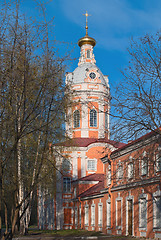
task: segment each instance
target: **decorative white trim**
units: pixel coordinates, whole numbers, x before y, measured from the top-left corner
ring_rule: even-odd
[[[84,223],[86,227],[89,226],[89,204],[88,206],[87,201],[85,205],[84,219]]]
[[[132,182],[127,184],[120,185],[112,188],[111,191],[111,192],[115,191],[124,190],[122,189],[127,189],[140,186],[151,184],[160,182],[160,177],[156,177],[148,179],[147,179],[140,181],[136,182]]]
[[[147,231],[147,210],[148,196],[148,195],[143,193],[139,195],[139,230],[143,230]],[[146,214],[145,215],[145,219],[141,219],[141,200],[143,200],[143,198],[146,202],[145,204],[145,208]],[[145,223],[145,227],[142,227],[142,222]]]
[[[97,159],[96,158],[90,159],[88,158],[86,161],[86,167],[88,168],[86,168],[88,172],[93,172],[97,171]],[[93,162],[91,163],[94,164],[94,169],[90,169],[88,165],[89,163],[89,161]]]
[[[115,200],[116,216],[116,229],[120,230],[121,229],[122,231],[122,201],[123,201],[122,197],[118,196]],[[121,226],[118,225],[118,217],[117,219],[118,211],[118,201],[121,201],[121,217],[120,215],[121,219]]]
[[[98,227],[102,227],[103,225],[103,203],[99,201],[98,206]],[[101,200],[101,199],[100,198],[100,200]]]
[[[126,235],[128,235],[128,201],[131,200],[132,200],[132,237],[134,234],[134,218],[135,220],[134,211],[134,206],[133,208],[134,204],[134,196],[130,195],[127,197],[126,198]]]
[[[111,199],[109,198],[106,202],[106,226],[107,228],[111,228]]]
[[[96,204],[92,203],[91,208],[91,226],[93,226],[94,228],[95,224],[95,205]],[[94,209],[94,210],[93,211],[93,209]]]
[[[160,223],[160,218],[158,219],[156,219],[156,207],[157,209],[156,202],[157,198],[160,198],[160,202],[161,200],[161,190],[159,190],[154,193],[153,194],[153,231],[157,231],[155,230],[160,231],[161,231],[161,227],[160,225],[158,228],[157,223]],[[161,213],[160,214],[161,216]]]
[[[122,156],[126,154],[134,151],[139,148],[145,147],[147,145],[151,144],[155,141],[161,136],[159,134],[154,136],[147,138],[149,139],[144,140],[146,139],[141,139],[140,141],[135,143],[132,145],[126,147],[125,145],[125,149],[120,150],[115,153],[111,154],[111,159],[114,160],[114,159]]]

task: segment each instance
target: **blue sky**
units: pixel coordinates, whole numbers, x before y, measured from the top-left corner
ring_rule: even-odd
[[[127,48],[131,37],[138,39],[137,38],[146,34],[147,33],[154,33],[161,29],[161,0],[54,0],[49,2],[46,8],[48,19],[55,16],[53,29],[54,35],[53,37],[58,41],[72,44],[70,46],[73,50],[72,57],[77,59],[69,64],[67,71],[73,71],[77,66],[80,50],[77,44],[78,39],[85,35],[85,18],[82,14],[87,11],[91,15],[89,18],[89,36],[93,37],[97,42],[94,51],[97,66],[99,67],[104,74],[109,76],[110,84],[112,87],[121,80],[122,76],[120,72],[128,64],[129,58],[127,51]],[[36,16],[35,4],[33,0],[23,0],[22,10],[29,15]],[[67,45],[60,45],[60,50],[62,55],[65,54]]]

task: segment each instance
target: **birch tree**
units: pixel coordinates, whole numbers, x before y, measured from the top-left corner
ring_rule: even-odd
[[[19,1],[15,1],[14,5],[8,5],[4,4],[1,16],[0,55],[0,85],[1,89],[0,94],[0,140],[0,216],[1,213],[2,205],[5,206],[6,214],[11,216],[11,229],[10,233],[6,232],[4,239],[12,239],[15,232],[16,226],[20,226],[20,230],[23,234],[27,230],[31,213],[31,204],[34,192],[41,179],[40,177],[42,169],[47,166],[46,162],[48,158],[49,142],[56,142],[64,137],[65,110],[70,102],[70,95],[68,91],[68,86],[65,86],[64,80],[64,71],[65,67],[64,62],[65,58],[59,58],[56,53],[55,47],[49,39],[49,25],[45,17],[45,9],[41,3],[40,6],[43,13],[43,19],[40,23],[27,20],[25,16],[20,15],[19,6]],[[0,217],[0,232],[2,228]],[[5,220],[7,225],[8,219]]]

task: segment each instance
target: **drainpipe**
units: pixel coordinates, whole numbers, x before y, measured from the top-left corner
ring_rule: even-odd
[[[114,166],[113,167],[114,164],[112,160],[111,161],[110,156],[109,154],[109,159],[111,163],[111,185],[109,187],[108,191],[111,198],[111,229],[113,229],[113,224],[114,220],[113,222],[114,208],[114,201],[113,198],[114,200],[113,195],[111,192],[111,188],[113,187],[113,180]]]

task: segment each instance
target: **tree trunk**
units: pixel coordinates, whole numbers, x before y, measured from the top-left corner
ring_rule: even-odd
[[[31,215],[31,205],[33,198],[33,194],[34,192],[33,187],[35,183],[35,178],[36,174],[37,166],[39,151],[40,142],[41,138],[41,134],[39,134],[38,139],[37,149],[35,161],[34,166],[32,181],[32,189],[29,196],[29,203],[25,213],[26,217],[25,218],[26,222],[25,220],[25,235],[28,231],[29,226]]]
[[[2,162],[0,162],[0,236],[1,238],[2,230]]]
[[[6,203],[4,204],[5,210],[5,226],[6,230],[5,228],[5,234],[9,233],[8,232],[8,212]]]

